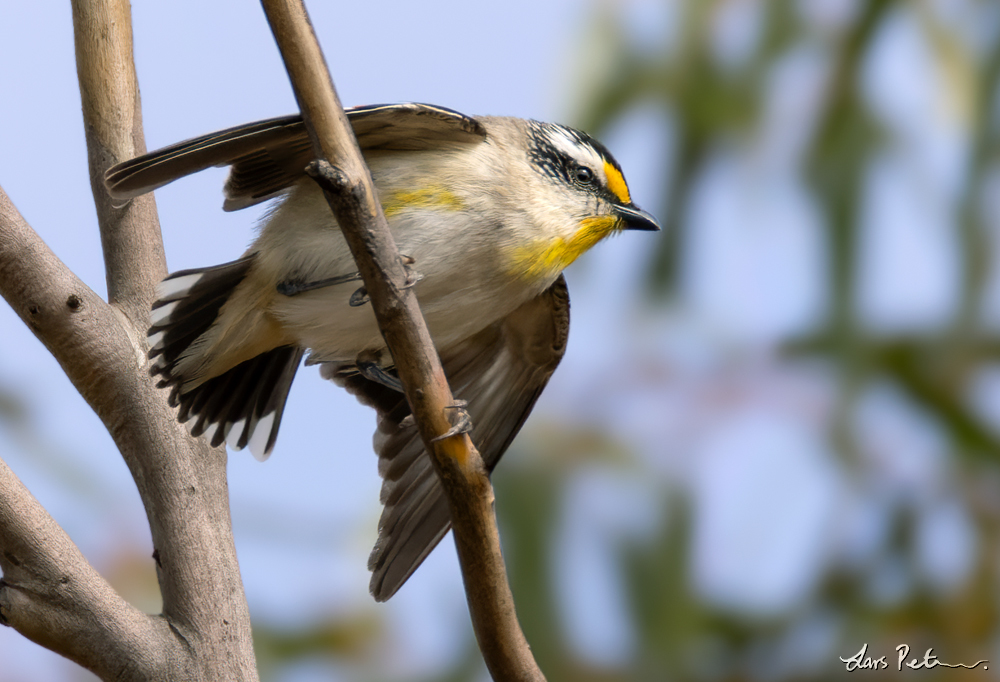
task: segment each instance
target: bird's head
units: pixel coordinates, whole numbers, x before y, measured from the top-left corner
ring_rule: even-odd
[[[604,145],[583,132],[557,124],[525,121],[523,131],[531,177],[527,184],[523,207],[529,214],[534,233],[529,237],[522,233],[524,243],[518,244],[512,255],[512,269],[527,277],[554,276],[592,246],[606,237],[624,230],[659,230],[660,226],[654,217],[634,204],[620,166]]]

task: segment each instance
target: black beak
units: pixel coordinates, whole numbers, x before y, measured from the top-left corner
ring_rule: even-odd
[[[649,231],[660,231],[661,227],[655,218],[649,213],[633,205],[624,206],[618,205],[613,210],[625,223],[625,229]]]

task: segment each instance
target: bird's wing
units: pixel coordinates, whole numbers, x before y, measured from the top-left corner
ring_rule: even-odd
[[[413,151],[433,149],[447,143],[477,143],[483,141],[488,134],[479,120],[447,108],[417,103],[404,103],[355,107],[345,110],[362,150],[380,150]]]
[[[455,397],[467,401],[473,427],[471,436],[490,472],[514,439],[564,353],[569,327],[569,299],[565,281],[562,276],[547,290],[500,321],[441,353],[442,362]],[[323,375],[343,385],[362,402],[378,409],[378,426],[373,443],[379,456],[379,471],[383,479],[381,498],[384,508],[379,524],[379,537],[369,560],[372,593],[379,602],[391,597],[433,549],[450,527],[450,512],[442,489],[410,414],[409,406],[399,393],[335,365],[323,365]]]
[[[105,183],[113,199],[125,200],[156,189],[181,177],[215,166],[232,166],[225,188],[225,210],[235,210],[256,204],[275,196],[301,178],[305,167],[313,158],[310,141],[300,115],[265,120],[235,127],[175,144],[117,165],[106,172]],[[415,151],[435,148],[447,143],[475,143],[485,139],[486,131],[478,120],[448,109],[425,104],[406,103],[358,107],[345,110],[360,145],[364,151],[377,150]]]

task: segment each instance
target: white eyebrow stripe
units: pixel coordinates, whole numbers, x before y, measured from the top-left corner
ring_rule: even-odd
[[[580,141],[565,129],[559,126],[551,126],[546,129],[547,137],[553,148],[589,167],[605,179],[604,166],[604,159],[589,145]]]
[[[578,157],[580,148],[579,143],[574,139],[570,135],[567,131],[559,127],[552,127],[547,130],[549,140],[553,147],[567,155],[574,158]]]

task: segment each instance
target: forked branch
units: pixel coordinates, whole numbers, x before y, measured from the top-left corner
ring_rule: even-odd
[[[163,604],[162,615],[146,615],[126,604],[86,561],[64,533],[1,462],[0,473],[0,618],[29,638],[81,664],[107,680],[257,680],[249,617],[230,528],[225,453],[187,435],[167,402],[148,377],[145,331],[155,283],[167,272],[153,198],[141,197],[120,208],[112,205],[101,182],[108,166],[144,152],[137,82],[132,54],[131,16],[129,0],[74,0],[72,4],[78,72],[92,183],[102,241],[110,302],[105,302],[57,259],[0,190],[0,293],[58,361],[73,384],[106,426],[135,480],[149,520]]]

